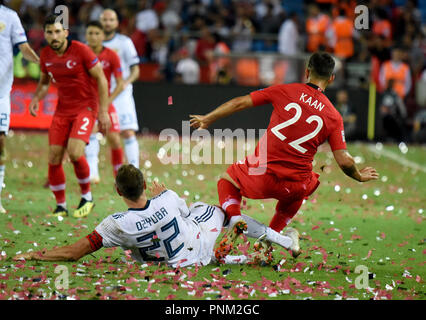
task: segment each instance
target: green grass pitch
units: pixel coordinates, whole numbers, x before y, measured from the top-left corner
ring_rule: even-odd
[[[103,218],[117,211],[127,210],[125,205],[114,191],[112,172],[107,146],[102,146],[100,166],[101,183],[92,187],[96,205],[91,215],[80,220],[69,216],[61,221],[46,215],[54,209],[55,203],[51,191],[43,188],[47,173],[47,134],[16,131],[9,135],[7,141],[8,157],[2,201],[8,213],[0,215],[0,299],[268,299],[425,299],[425,248],[426,229],[424,225],[426,196],[425,147],[408,145],[408,152],[402,152],[395,146],[385,145],[377,149],[375,145],[357,143],[349,144],[348,149],[356,159],[359,167],[367,165],[376,167],[381,176],[378,181],[361,184],[345,176],[337,167],[327,147],[321,148],[315,159],[314,170],[321,175],[319,188],[303,205],[291,225],[299,230],[302,236],[302,254],[295,260],[282,248],[274,247],[274,264],[270,266],[248,265],[212,265],[174,270],[154,263],[140,264],[132,262],[121,249],[102,249],[76,262],[16,262],[11,259],[16,253],[68,244],[90,233]],[[205,165],[163,165],[157,157],[159,150],[165,143],[152,136],[139,137],[141,153],[141,166],[148,183],[156,178],[185,198],[187,202],[203,201],[213,205],[218,203],[216,185],[217,178],[226,168],[227,164]],[[243,212],[254,217],[267,225],[274,212],[275,200],[246,200],[243,205]],[[67,203],[71,211],[79,203],[79,188],[70,163],[65,163],[67,182]],[[355,284],[363,273],[356,273],[357,266],[365,266],[369,272],[368,288],[357,289]],[[69,278],[69,289],[58,290],[54,282],[67,270]],[[419,166],[415,168],[380,154],[384,149]]]

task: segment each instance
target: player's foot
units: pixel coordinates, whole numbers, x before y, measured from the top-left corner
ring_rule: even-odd
[[[68,212],[67,209],[59,205],[57,205],[56,209],[54,211],[50,216],[54,216],[56,217],[60,216],[65,217],[63,216],[68,216]]]
[[[74,212],[73,215],[75,218],[79,218],[87,216],[92,210],[94,206],[94,202],[93,201],[89,201],[83,198],[82,197],[78,207]]]
[[[6,208],[5,210],[1,203],[0,202],[0,213],[4,213],[2,214],[7,213]]]
[[[234,246],[234,244],[237,239],[243,232],[247,230],[247,223],[241,218],[228,227],[228,231],[224,235],[215,250],[215,257],[219,263],[224,263],[225,258],[231,251]]]
[[[296,229],[289,227],[288,227],[284,233],[284,236],[286,236],[292,239],[292,245],[288,248],[291,250],[292,254],[293,257],[295,258],[300,255],[301,252],[299,242],[299,233]]]
[[[100,182],[100,178],[97,174],[97,176],[91,176],[90,179],[90,183],[93,184],[99,184]]]
[[[258,238],[254,244],[255,254],[254,252],[253,258],[253,262],[257,264],[269,264],[273,261],[272,252],[273,251],[272,244],[269,240],[266,239],[266,233],[265,233]]]

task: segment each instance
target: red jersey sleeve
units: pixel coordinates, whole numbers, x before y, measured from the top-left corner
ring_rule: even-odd
[[[332,151],[343,149],[346,149],[346,145],[344,131],[344,126],[342,118],[340,117],[337,125],[331,133],[328,138],[328,141],[330,145]]]
[[[250,95],[254,106],[258,106],[268,104],[272,102],[274,96],[281,92],[280,87],[280,85],[275,85],[270,87],[251,92]]]
[[[96,65],[99,61],[98,57],[95,54],[89,47],[83,44],[82,44],[80,48],[82,56],[83,64],[86,69],[89,70]]]
[[[121,66],[120,59],[117,53],[111,50],[111,56],[112,72],[115,78],[119,78],[122,77],[122,70]]]

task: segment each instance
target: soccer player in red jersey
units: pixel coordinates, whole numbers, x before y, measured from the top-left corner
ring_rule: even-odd
[[[312,162],[319,146],[328,140],[336,161],[345,174],[358,181],[363,182],[378,178],[378,174],[374,168],[368,167],[358,170],[353,158],[346,149],[342,117],[323,93],[328,84],[334,80],[333,72],[335,63],[330,54],[322,52],[316,52],[310,57],[306,71],[307,84],[296,83],[272,86],[228,101],[206,115],[191,115],[191,127],[205,129],[218,119],[248,108],[271,103],[274,108],[267,131],[260,140],[253,154],[230,166],[218,182],[219,201],[229,220],[229,230],[222,240],[217,251],[229,246],[236,234],[247,228],[247,223],[241,218],[240,205],[242,196],[253,199],[273,198],[278,200],[275,212],[269,227],[277,233],[287,226],[302,204],[303,200],[313,193],[319,185],[318,174],[312,171]],[[291,239],[289,248],[296,257],[300,252],[298,231],[288,227],[285,234]]]
[[[120,136],[120,129],[118,117],[116,110],[112,102],[122,91],[124,87],[124,82],[122,76],[122,72],[120,63],[120,59],[117,53],[110,49],[102,45],[105,37],[102,25],[99,21],[92,21],[87,24],[86,31],[86,40],[88,45],[98,57],[103,69],[106,78],[108,82],[108,92],[110,92],[111,82],[111,76],[114,75],[117,85],[109,97],[108,105],[109,105],[108,111],[111,122],[111,127],[106,136],[108,142],[111,147],[111,157],[114,175],[115,177],[119,168],[123,163],[123,158],[124,156]],[[99,182],[92,179],[99,176],[98,169],[98,158],[99,148],[94,148],[96,149],[86,147],[86,155],[90,169],[91,182],[97,183]],[[96,139],[97,126],[96,123],[90,138],[89,146],[93,139]],[[95,145],[99,147],[99,143]]]
[[[66,150],[73,165],[81,191],[81,201],[72,216],[77,217],[83,217],[90,213],[94,205],[90,187],[90,170],[84,154],[85,147],[88,141],[97,117],[101,132],[107,132],[111,124],[108,113],[108,84],[98,58],[86,45],[80,42],[67,40],[68,30],[65,30],[58,15],[51,15],[46,18],[44,25],[45,38],[48,44],[41,52],[40,57],[41,74],[39,83],[29,107],[31,115],[36,116],[39,108],[38,102],[46,95],[49,86],[52,81],[58,88],[58,102],[49,131],[49,150],[48,159],[49,165],[48,176],[50,187],[56,198],[57,206],[52,215],[65,216],[69,214],[66,208],[65,187],[65,175],[62,164],[63,157]]]

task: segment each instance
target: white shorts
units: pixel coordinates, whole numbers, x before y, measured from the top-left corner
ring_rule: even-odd
[[[201,230],[203,239],[202,252],[200,252],[201,258],[203,265],[209,264],[211,260],[215,253],[213,252],[216,241],[222,230],[223,225],[225,217],[225,215],[220,207],[212,206],[202,202],[197,202],[190,206],[190,215],[188,218],[192,219],[197,222]]]
[[[120,128],[121,131],[125,130],[129,130],[138,131],[139,129],[136,110],[132,90],[125,90],[117,96],[113,102],[115,108],[118,116]]]
[[[6,136],[8,133],[10,124],[11,104],[10,99],[10,95],[5,95],[7,96],[0,97],[0,132],[5,132]]]

